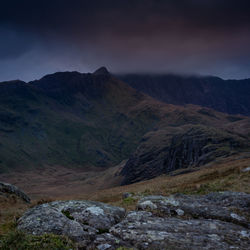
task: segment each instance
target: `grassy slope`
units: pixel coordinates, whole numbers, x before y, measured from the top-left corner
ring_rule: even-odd
[[[139,197],[146,195],[169,195],[177,193],[192,194],[202,195],[210,192],[225,191],[229,190],[233,191],[250,193],[250,171],[244,172],[243,170],[250,166],[250,157],[249,153],[243,153],[243,154],[226,158],[221,158],[214,162],[206,165],[197,171],[185,174],[178,174],[178,170],[175,176],[169,176],[163,175],[154,179],[125,186],[116,187],[91,194],[91,197],[84,197],[124,207],[128,209],[135,209],[136,201],[139,198],[124,200],[121,195],[125,192],[130,192]]]
[[[154,121],[149,115],[130,117],[126,114],[126,110],[137,105],[140,101],[144,99],[143,95],[137,95],[134,90],[121,83],[112,80],[107,83],[108,91],[104,92],[102,98],[90,100],[92,106],[87,110],[81,110],[81,107],[85,101],[86,97],[79,95],[74,95],[74,103],[69,106],[58,102],[55,100],[32,89],[32,100],[26,98],[18,93],[14,93],[11,97],[7,96],[1,98],[1,112],[7,117],[5,121],[0,122],[1,132],[0,131],[1,142],[0,147],[1,171],[18,167],[26,168],[29,166],[34,167],[44,165],[52,165],[59,164],[67,166],[84,166],[86,167],[95,165],[104,166],[110,166],[118,163],[129,155],[136,147],[141,136],[150,129]]]
[[[54,200],[83,199],[95,200],[105,202],[114,205],[122,206],[127,209],[135,209],[136,202],[141,196],[154,194],[159,195],[169,195],[177,193],[196,194],[200,195],[216,191],[222,191],[229,190],[250,193],[250,171],[244,173],[244,169],[250,166],[250,153],[237,156],[232,156],[228,158],[222,158],[213,163],[207,165],[198,171],[186,174],[173,176],[163,176],[150,180],[129,185],[106,189],[101,191],[99,190],[85,190],[85,192],[75,190],[70,193],[72,194],[56,194],[49,199],[41,191],[41,196],[37,199],[33,200],[31,205],[25,204],[14,196],[4,197],[0,197],[0,237],[15,231],[15,225],[16,219],[22,215],[29,207]],[[125,192],[129,192],[133,193],[135,198],[123,199],[122,194]],[[114,175],[114,172],[110,172],[106,178],[109,178]],[[105,178],[101,181],[106,182]]]

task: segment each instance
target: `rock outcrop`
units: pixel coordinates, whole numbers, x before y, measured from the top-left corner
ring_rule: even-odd
[[[8,183],[0,182],[0,194],[6,195],[7,194],[14,194],[18,197],[25,201],[25,202],[30,203],[31,199],[20,189],[17,187],[13,185]]]
[[[244,193],[234,192],[222,192],[220,193],[211,193],[207,195],[200,196],[196,195],[185,195],[179,194],[168,197],[160,196],[148,196],[143,198],[139,201],[137,206],[138,210],[150,211],[155,215],[167,217],[172,217],[172,216],[181,218],[190,219],[196,218],[203,219],[211,219],[223,221],[241,225],[249,229],[250,229],[249,213],[250,205],[250,195]]]
[[[41,235],[44,233],[51,233],[68,236],[73,240],[79,243],[81,247],[85,247],[95,240],[95,239],[98,234],[107,233],[112,226],[120,222],[125,217],[125,210],[122,208],[112,206],[102,203],[90,201],[57,201],[52,203],[43,204],[33,208],[24,214],[18,223],[18,229],[22,230],[22,231],[36,235]]]
[[[117,225],[111,228],[110,232],[114,235],[128,242],[137,249],[215,249],[230,249],[231,247],[234,249],[247,249],[250,245],[249,238],[250,234],[249,230],[237,225],[215,220],[194,219],[186,220],[175,218],[156,217],[149,212],[141,211],[143,212],[131,212],[127,215],[126,219]]]
[[[222,130],[210,128],[206,126],[196,125],[191,126],[183,126],[182,129],[178,128],[166,128],[148,133],[143,139],[132,156],[129,159],[120,174],[123,176],[122,185],[126,185],[140,181],[154,178],[163,174],[168,174],[180,169],[188,171],[206,164],[213,161],[219,157],[226,157],[236,152],[241,148],[248,148],[246,151],[250,148],[249,140],[231,134]]]
[[[31,209],[22,216],[18,222],[18,229],[31,234],[40,235],[44,233],[51,233],[68,236],[76,242],[81,249],[116,249],[121,246],[136,249],[238,249],[249,249],[250,245],[250,194],[231,192],[222,192],[218,193],[212,193],[204,196],[176,195],[167,197],[161,196],[150,196],[144,197],[138,202],[137,211],[132,211],[126,214],[124,209],[98,202],[84,201],[59,201],[41,205]]]

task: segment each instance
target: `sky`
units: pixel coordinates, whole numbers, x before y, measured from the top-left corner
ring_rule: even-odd
[[[18,79],[27,81],[41,78],[44,75],[59,71],[68,71],[91,72],[104,65],[113,73],[165,73],[213,75],[228,79],[235,79],[250,78],[250,0],[87,0],[8,0],[0,2],[0,81]]]

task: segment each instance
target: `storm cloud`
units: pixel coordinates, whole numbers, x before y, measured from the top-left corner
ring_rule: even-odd
[[[87,1],[83,0],[25,1],[10,1],[1,2],[0,11],[0,80],[16,79],[31,80],[55,71],[74,70],[82,72],[92,71],[105,64],[113,73],[139,72],[160,73],[177,73],[215,75],[227,78],[243,78],[250,77],[250,2],[245,0],[135,0],[98,0]]]

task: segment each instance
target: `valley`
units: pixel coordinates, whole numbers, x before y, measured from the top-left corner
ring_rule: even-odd
[[[102,67],[92,74],[81,74],[77,72],[64,72],[48,75],[39,80],[28,83],[17,81],[8,82],[0,84],[1,94],[1,105],[0,134],[1,138],[0,151],[1,158],[0,177],[2,181],[9,182],[21,187],[33,197],[37,198],[45,196],[50,198],[71,196],[72,192],[77,195],[147,180],[164,175],[172,175],[176,172],[187,173],[200,170],[204,167],[216,165],[219,160],[225,161],[230,158],[248,154],[250,147],[250,117],[223,113],[208,108],[190,104],[183,106],[163,103],[129,86],[109,73],[106,68]]]

